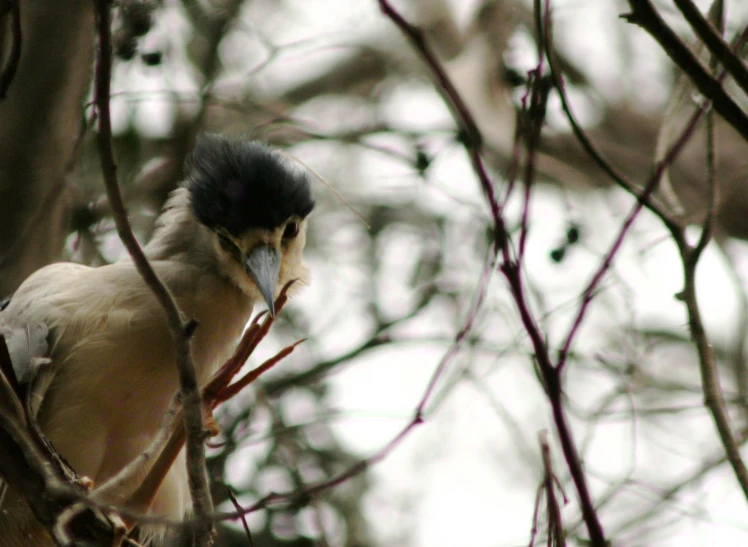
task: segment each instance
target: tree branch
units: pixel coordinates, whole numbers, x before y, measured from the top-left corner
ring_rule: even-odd
[[[544,470],[543,487],[545,493],[547,505],[548,527],[548,544],[557,547],[564,547],[566,543],[561,513],[555,491],[556,478],[553,470],[551,458],[550,447],[547,439],[546,432],[541,432],[538,437],[541,451]]]
[[[725,90],[717,78],[713,77],[693,53],[664,21],[656,11],[650,0],[628,0],[633,12],[622,16],[626,20],[641,27],[651,35],[661,46],[667,54],[688,76],[699,91],[706,97],[711,100],[716,111],[748,141],[748,117],[739,106]]]
[[[665,156],[657,165],[643,192],[637,196],[637,201],[623,223],[618,234],[601,264],[593,275],[582,296],[582,302],[559,354],[557,366],[563,369],[576,332],[582,323],[594,294],[603,278],[611,266],[614,258],[620,248],[629,229],[644,206],[650,199],[666,169],[677,157],[680,152],[693,135],[696,126],[706,111],[707,105],[703,103],[700,108],[692,115],[679,137],[672,145]],[[702,238],[700,245],[702,249],[708,239]],[[709,229],[705,228],[704,233],[709,233]],[[713,204],[709,211],[714,209]]]
[[[523,324],[535,351],[536,362],[540,371],[551,407],[554,421],[565,459],[577,491],[581,508],[593,546],[602,547],[607,544],[604,532],[593,504],[580,459],[563,406],[562,378],[560,372],[553,366],[545,339],[531,311],[526,298],[519,264],[515,258],[507,235],[505,221],[495,197],[494,189],[485,169],[480,153],[480,144],[482,140],[478,126],[435,56],[428,46],[418,28],[409,23],[385,0],[378,0],[382,12],[392,20],[411,43],[434,76],[440,92],[454,114],[462,134],[473,137],[462,141],[470,157],[473,168],[489,203],[494,230],[493,254],[502,256],[501,270],[508,282],[511,293]],[[464,336],[464,331],[460,331],[457,337]],[[477,138],[472,136],[477,131]]]
[[[691,0],[674,0],[674,2],[685,18],[712,55],[715,61],[720,62],[748,96],[748,70],[742,60],[731,49],[729,45],[702,14]]]
[[[116,166],[111,143],[112,137],[109,104],[112,53],[109,2],[105,0],[94,0],[95,4],[98,35],[98,43],[95,82],[95,102],[98,112],[98,132],[97,137],[102,171],[118,234],[129,253],[138,271],[159,302],[164,312],[174,343],[184,415],[184,426],[187,438],[187,467],[193,506],[198,522],[195,531],[196,546],[212,545],[214,531],[210,516],[213,512],[204,453],[204,430],[202,416],[202,401],[190,348],[190,336],[195,326],[193,322],[182,323],[176,302],[168,289],[158,277],[145,256],[130,227],[117,179]]]

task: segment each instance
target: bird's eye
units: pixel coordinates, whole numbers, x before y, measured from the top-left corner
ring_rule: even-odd
[[[293,239],[298,235],[299,231],[299,224],[296,222],[291,222],[286,225],[283,235],[283,239]]]
[[[219,241],[222,248],[229,253],[234,254],[238,254],[238,248],[236,244],[227,236],[223,234],[219,233],[217,234]]]

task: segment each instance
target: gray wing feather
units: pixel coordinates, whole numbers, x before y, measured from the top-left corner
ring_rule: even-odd
[[[44,396],[54,375],[49,365],[51,361],[48,357],[48,328],[45,323],[29,324],[22,324],[11,322],[0,312],[0,333],[4,336],[13,369],[17,382],[22,385],[29,385],[28,397],[32,415],[36,416]],[[9,485],[0,477],[0,508]]]
[[[49,362],[47,337],[49,332],[47,327],[44,323],[32,324],[4,324],[0,315],[0,332],[4,335],[17,381],[21,384],[32,384],[41,367]]]

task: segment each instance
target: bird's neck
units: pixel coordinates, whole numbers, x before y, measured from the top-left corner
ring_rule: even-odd
[[[210,231],[196,220],[191,210],[189,192],[183,188],[179,188],[172,193],[164,206],[163,210],[156,222],[156,227],[152,238],[145,248],[145,253],[149,260],[165,260],[183,262],[193,267],[203,267],[207,270],[215,270],[215,252]]]
[[[157,221],[155,233],[145,248],[146,257],[152,262],[171,262],[171,266],[161,265],[157,269],[177,300],[181,311],[198,322],[199,326],[193,339],[192,348],[200,383],[205,383],[216,369],[229,357],[236,341],[241,335],[253,309],[253,303],[220,268],[220,260],[211,231],[196,220],[192,212],[187,189],[179,189],[172,193]]]

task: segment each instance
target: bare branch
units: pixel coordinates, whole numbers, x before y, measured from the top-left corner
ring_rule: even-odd
[[[703,15],[691,0],[674,0],[675,4],[712,55],[714,60],[724,66],[727,71],[746,94],[748,94],[748,70],[742,60],[733,52],[728,44]]]
[[[556,56],[552,46],[550,12],[549,2],[546,2],[546,22],[542,30],[546,35],[546,56],[555,88],[558,93],[565,116],[571,127],[573,133],[586,152],[594,161],[612,180],[629,193],[638,198],[642,193],[636,189],[636,186],[606,160],[602,156],[579,123],[571,108],[563,77],[557,65]],[[680,225],[663,209],[651,199],[646,199],[641,202],[660,218],[672,232],[679,229]]]
[[[699,60],[662,19],[655,9],[650,0],[628,0],[633,12],[622,17],[629,22],[640,26],[654,38],[668,55],[689,77],[700,92],[706,97],[711,100],[718,113],[741,134],[748,141],[748,116],[724,89],[719,80],[712,76]]]
[[[748,470],[741,456],[738,442],[732,430],[725,400],[720,383],[719,372],[713,349],[705,330],[696,294],[696,270],[700,254],[691,249],[681,248],[684,271],[684,289],[678,296],[683,301],[687,308],[692,339],[698,351],[701,377],[705,400],[705,404],[711,413],[726,454],[745,497],[748,501]]]
[[[235,495],[231,489],[229,489],[228,494],[231,501],[238,513],[242,513],[241,515],[241,519],[250,547],[254,547],[254,543],[251,531],[248,525],[245,514],[243,513],[243,509],[237,500]]]
[[[564,368],[571,345],[578,329],[581,325],[589,305],[594,296],[595,292],[603,278],[611,266],[614,258],[621,246],[625,237],[634,221],[644,206],[650,199],[666,168],[672,163],[688,141],[692,136],[698,122],[706,111],[707,104],[702,104],[700,108],[692,115],[678,139],[671,146],[664,158],[660,161],[642,193],[638,195],[636,203],[620,228],[618,234],[606,255],[587,286],[582,296],[582,301],[563,346],[559,353],[557,367]],[[684,236],[677,238],[685,241]]]
[[[98,112],[98,132],[97,136],[101,165],[117,231],[143,280],[153,292],[164,311],[174,342],[184,414],[184,425],[187,437],[187,464],[190,490],[196,517],[202,522],[196,529],[196,546],[212,544],[213,526],[209,516],[213,510],[208,481],[203,442],[202,401],[190,349],[190,323],[182,324],[176,302],[168,289],[158,277],[146,258],[130,227],[117,179],[116,166],[111,143],[112,138],[109,105],[112,49],[109,4],[106,0],[95,0],[98,43],[95,83],[95,101]]]
[[[553,417],[568,467],[578,493],[581,508],[593,545],[603,547],[606,543],[605,535],[591,498],[579,455],[564,411],[560,372],[553,366],[545,339],[531,311],[526,298],[519,264],[515,259],[506,233],[505,222],[495,198],[493,186],[486,173],[480,153],[480,140],[463,139],[463,143],[469,154],[474,170],[488,201],[494,223],[493,253],[502,256],[501,271],[507,280],[521,320],[535,351],[535,356],[553,412]],[[398,27],[409,40],[436,78],[441,93],[454,113],[461,128],[467,135],[478,130],[472,116],[444,71],[435,55],[431,52],[418,29],[409,23],[385,0],[379,0],[380,8]],[[465,336],[462,330],[457,337]]]
[[[506,238],[500,213],[500,208],[496,198],[493,184],[488,176],[480,154],[483,141],[482,135],[472,115],[434,53],[426,42],[422,30],[410,23],[391,6],[387,0],[378,0],[381,11],[398,27],[414,48],[434,77],[436,83],[435,87],[442,95],[446,104],[452,111],[455,118],[461,129],[462,143],[468,153],[488,202],[495,228],[496,246],[502,240]]]
[[[554,545],[557,547],[562,547],[566,545],[562,519],[555,491],[556,478],[553,471],[550,449],[547,438],[547,432],[541,432],[538,436],[541,451],[544,470],[543,488],[545,492],[548,516],[548,527],[549,545]]]

